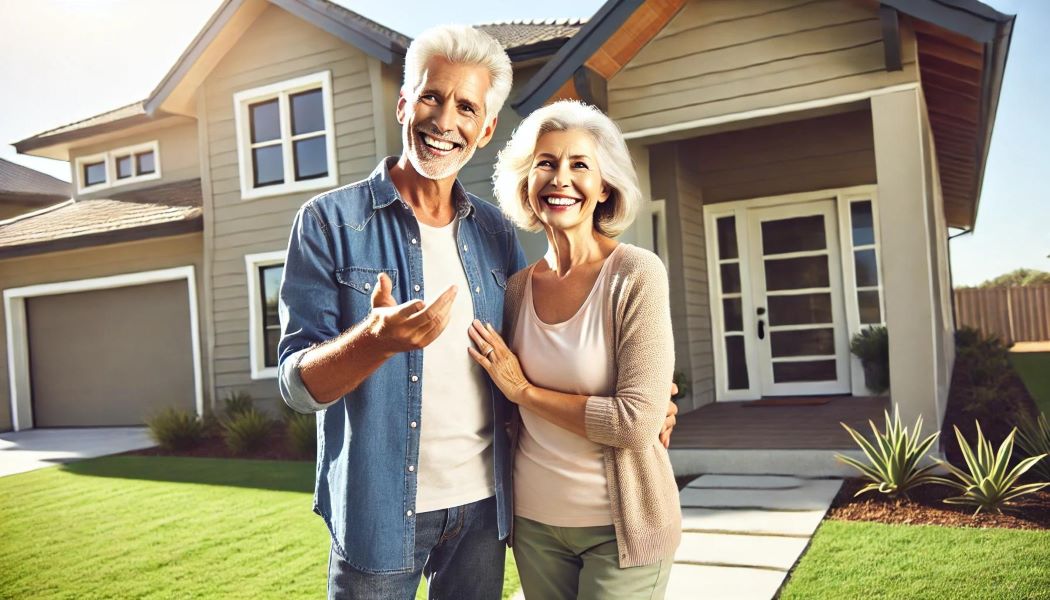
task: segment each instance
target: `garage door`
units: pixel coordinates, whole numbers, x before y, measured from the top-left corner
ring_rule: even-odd
[[[191,341],[187,283],[183,280],[100,290],[27,298],[26,305],[34,427],[142,425],[150,415],[168,406],[195,411],[194,367]]]

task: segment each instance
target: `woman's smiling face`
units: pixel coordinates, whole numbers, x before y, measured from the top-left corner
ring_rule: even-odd
[[[597,151],[594,139],[587,131],[575,129],[543,133],[537,140],[528,180],[528,190],[529,204],[544,227],[562,231],[583,228],[580,233],[589,233],[593,228],[593,215],[597,205],[608,200],[609,190],[603,181],[597,160]]]

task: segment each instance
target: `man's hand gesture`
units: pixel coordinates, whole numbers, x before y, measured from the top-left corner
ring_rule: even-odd
[[[451,308],[457,292],[456,286],[451,286],[427,306],[419,299],[397,305],[392,295],[392,282],[385,273],[380,273],[374,290],[371,297],[372,310],[368,318],[367,330],[380,344],[381,349],[389,355],[424,348],[437,338],[444,330],[450,319]]]

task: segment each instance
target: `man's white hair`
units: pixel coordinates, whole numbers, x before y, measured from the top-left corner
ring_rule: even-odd
[[[593,226],[597,232],[608,237],[616,237],[632,224],[642,202],[642,197],[635,169],[621,131],[610,118],[594,107],[572,100],[557,101],[536,110],[521,122],[504,149],[499,152],[493,178],[494,194],[504,214],[520,228],[529,231],[541,231],[542,225],[530,204],[528,194],[528,179],[533,163],[537,141],[543,134],[554,131],[581,130],[592,136],[596,147],[598,169],[610,193],[608,199],[595,208]]]
[[[406,97],[412,98],[420,84],[428,61],[435,57],[442,57],[453,63],[478,65],[487,68],[490,78],[490,86],[485,99],[486,123],[496,117],[510,93],[513,75],[511,61],[502,46],[491,35],[467,25],[444,25],[428,29],[414,39],[407,50],[402,90]]]

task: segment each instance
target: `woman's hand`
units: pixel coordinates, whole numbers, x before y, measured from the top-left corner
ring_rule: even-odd
[[[531,385],[522,372],[519,361],[514,353],[510,351],[503,339],[489,324],[483,324],[476,319],[468,330],[468,334],[477,348],[468,347],[468,351],[473,359],[484,368],[490,377],[508,399],[516,404],[520,404],[525,392]]]

